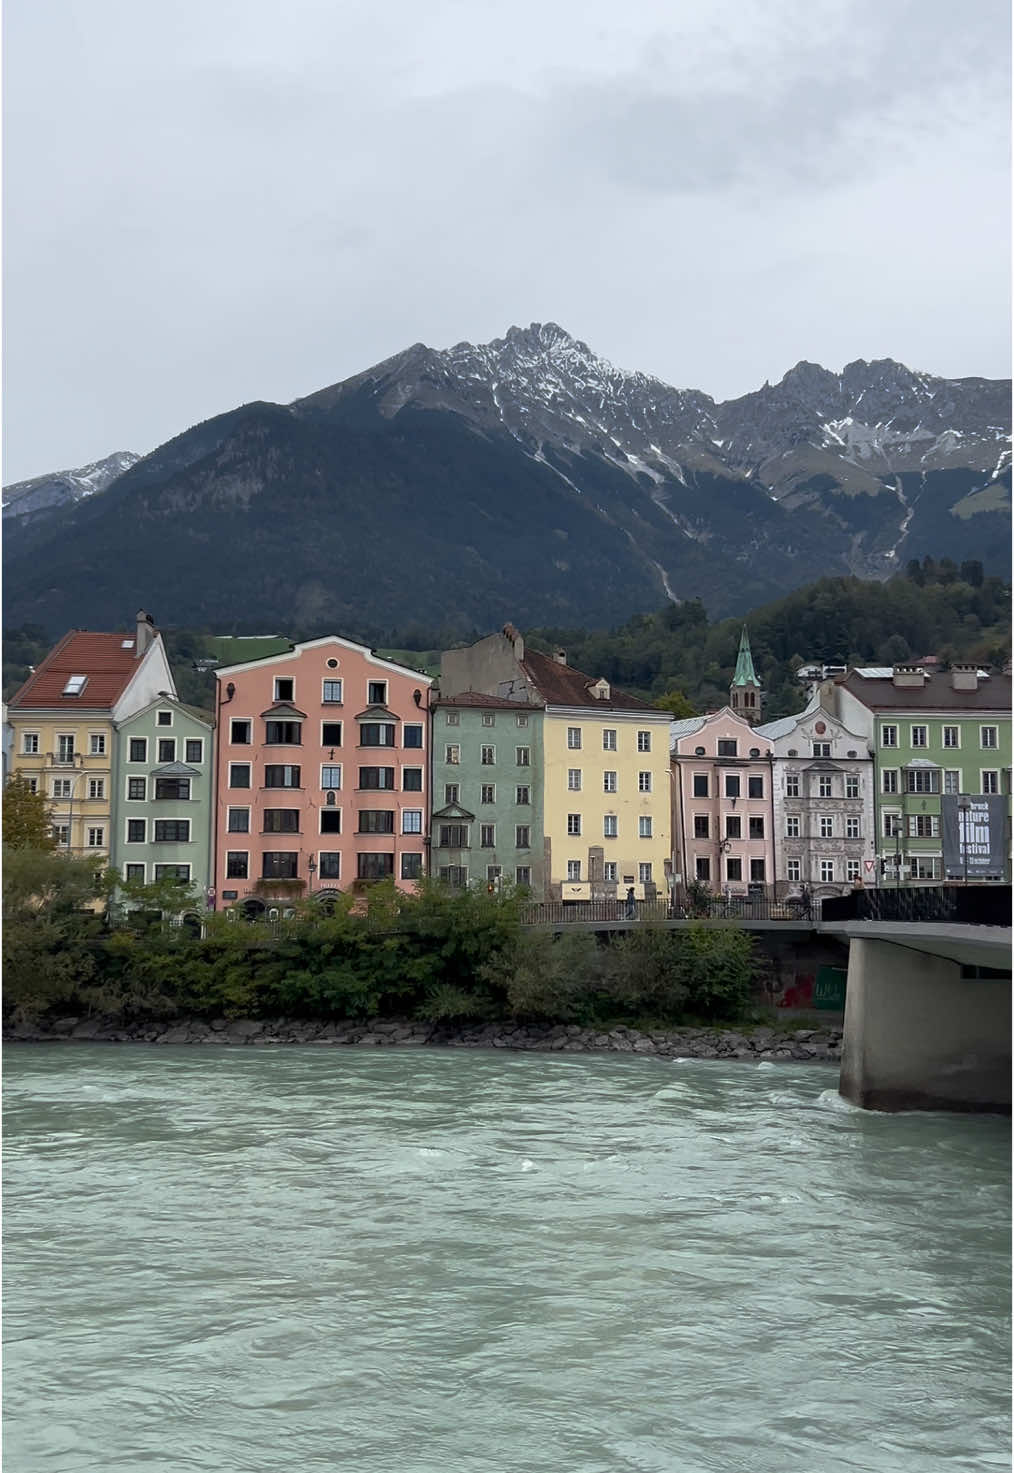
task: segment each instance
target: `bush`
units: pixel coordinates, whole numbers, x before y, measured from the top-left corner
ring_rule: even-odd
[[[605,992],[611,1000],[636,1013],[647,1013],[676,1022],[681,1017],[686,991],[680,968],[680,937],[669,929],[649,925],[632,930],[614,939],[605,955]]]
[[[684,993],[687,1013],[707,1019],[730,1021],[740,1017],[750,1002],[754,968],[754,943],[746,931],[731,927],[712,928],[690,925],[679,936],[677,976]]]

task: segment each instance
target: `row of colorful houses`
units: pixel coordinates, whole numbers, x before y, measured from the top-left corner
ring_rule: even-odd
[[[1010,805],[1010,677],[959,665],[944,673],[912,665],[847,671],[817,685],[803,713],[764,724],[763,696],[744,629],[729,702],[722,710],[682,721],[567,664],[565,652],[533,652],[513,625],[470,646],[444,653],[438,682],[342,637],[328,636],[217,669],[215,709],[205,712],[180,703],[160,634],[142,611],[131,634],[69,633],[8,704],[11,768],[47,797],[58,844],[70,852],[101,855],[126,881],[178,880],[214,908],[270,906],[298,896],[331,894],[387,878],[408,889],[427,873],[454,885],[521,886],[545,900],[656,899],[695,881],[718,893],[770,895],[808,888],[818,897],[860,884],[934,882],[944,878],[940,799],[1005,796]],[[974,877],[1009,878],[1009,830],[1003,844],[1005,874]]]

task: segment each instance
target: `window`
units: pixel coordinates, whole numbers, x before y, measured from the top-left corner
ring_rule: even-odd
[[[200,765],[203,761],[203,754],[204,744],[203,739],[187,739],[185,745],[185,759],[188,764]]]
[[[516,792],[515,803],[519,806],[526,806],[530,805],[530,786],[516,786]]]
[[[262,856],[262,877],[270,879],[283,879],[298,878],[298,853],[289,851],[266,851]]]
[[[699,881],[710,882],[710,859],[706,857],[697,857],[695,861],[695,867],[696,877]]]
[[[229,807],[227,811],[227,832],[246,833],[250,831],[250,808],[235,808]]]
[[[602,748],[606,751],[617,751],[617,733],[616,729],[603,729],[602,736]]]
[[[191,782],[189,778],[156,778],[154,782],[154,800],[159,801],[189,801],[191,793]]]
[[[439,848],[464,848],[469,846],[468,833],[468,826],[461,824],[441,824],[439,834]]]
[[[38,754],[40,747],[39,733],[26,733],[23,735],[22,752],[25,755],[33,755]]]
[[[104,733],[92,733],[90,736],[90,755],[105,755],[106,751],[106,737]]]
[[[530,747],[524,746],[520,746],[516,748],[516,765],[522,767],[526,767],[530,766]]]
[[[448,765],[460,765],[460,744],[449,744],[445,746],[445,763]]]
[[[297,766],[278,764],[280,765],[266,765],[264,769],[264,787],[269,788],[300,788],[301,767]]]
[[[831,742],[814,742],[812,745],[812,756],[815,758],[829,758],[831,755]]]
[[[527,714],[516,714],[515,721],[516,726],[520,728],[528,726],[528,721],[529,719]]]
[[[737,882],[742,880],[742,860],[738,857],[728,857],[726,861],[726,880]]]
[[[300,828],[300,813],[298,809],[265,809],[263,815],[263,829],[264,833],[277,832],[298,833]]]
[[[752,840],[761,840],[765,837],[764,828],[764,820],[763,816],[750,816],[748,819],[748,837]]]
[[[717,755],[720,757],[737,757],[738,753],[738,741],[734,739],[719,739],[717,745]]]
[[[832,780],[830,775],[823,774],[818,776],[818,797],[823,798],[828,798],[832,797]]]
[[[342,769],[340,765],[324,764],[321,768],[321,788],[325,790],[337,790],[341,788]]]
[[[567,832],[569,836],[580,836],[582,831],[582,823],[580,814],[572,813],[567,814]]]
[[[737,816],[727,816],[725,824],[725,837],[728,839],[735,839],[737,840],[741,838],[741,819]]]
[[[526,849],[531,847],[530,834],[530,826],[526,825],[517,825],[515,829],[515,847],[519,849]]]
[[[360,746],[367,747],[395,747],[395,725],[390,723],[365,722],[360,725]]]
[[[739,775],[731,775],[727,774],[725,777],[725,797],[740,797],[740,779]]]
[[[418,880],[422,874],[422,853],[403,853],[401,857],[401,880]]]
[[[607,838],[614,838],[618,837],[618,818],[614,815],[605,815],[603,821],[603,836]]]
[[[423,829],[423,817],[422,810],[407,809],[402,811],[402,834],[421,834]]]
[[[582,786],[582,770],[572,768],[568,770],[568,780],[567,785],[569,791],[580,791]]]
[[[567,745],[569,749],[580,749],[582,745],[582,732],[580,727],[569,727],[567,731]]]
[[[909,837],[920,838],[939,838],[940,834],[939,827],[939,817],[935,815],[920,814],[918,815],[910,815],[908,821],[908,831]]]
[[[61,763],[69,763],[73,762],[75,754],[75,740],[73,735],[58,735],[58,742],[57,761]]]
[[[881,746],[887,748],[896,748],[898,744],[898,729],[896,725],[891,724],[881,726]]]
[[[845,835],[846,839],[858,839],[861,837],[860,832],[860,821],[858,817],[847,817],[845,821]]]
[[[819,834],[821,838],[829,838],[834,836],[834,821],[832,817],[828,816],[821,816],[819,819]]]
[[[603,775],[603,791],[607,793],[616,793],[618,784],[617,781],[617,773],[614,771],[605,771]]]
[[[387,680],[374,680],[368,682],[367,705],[386,705],[388,685]]]
[[[248,719],[231,719],[230,724],[230,743],[236,745],[246,745],[251,743],[252,737],[252,722]]]
[[[127,826],[126,843],[144,843],[146,840],[146,819],[131,819],[127,821]]]
[[[834,869],[834,861],[830,859],[822,859],[819,863],[820,883],[833,883],[835,878]]]
[[[154,842],[158,843],[171,842],[189,843],[190,839],[190,820],[154,820]]]
[[[57,845],[65,847],[69,847],[69,825],[58,824],[52,827],[52,835]]]
[[[226,879],[249,879],[249,855],[247,851],[227,851],[226,858]]]
[[[486,869],[486,875],[487,883],[490,888],[499,883],[503,868],[499,865],[488,865]]]
[[[468,875],[467,868],[456,866],[442,866],[439,870],[439,878],[443,883],[456,888],[463,888],[467,885]]]
[[[898,774],[898,769],[884,769],[882,772],[882,792],[885,794],[895,794],[899,791]]]
[[[287,701],[291,702],[294,698],[294,680],[291,678],[275,678],[274,683],[274,701]]]
[[[959,770],[946,770],[944,773],[943,792],[947,794],[959,794],[961,790],[961,775]]]
[[[650,730],[639,730],[637,733],[637,748],[638,752],[651,752],[651,734]]]
[[[447,784],[444,788],[444,800],[447,805],[458,803],[460,790],[458,784]]]
[[[860,780],[857,774],[848,774],[845,778],[845,795],[846,799],[856,799],[860,797]]]
[[[447,710],[445,718],[445,724],[449,726],[458,726],[460,723],[460,712],[453,710]]]
[[[480,802],[483,804],[490,804],[495,803],[495,784],[483,784],[480,788]]]
[[[52,797],[58,799],[71,798],[72,784],[71,779],[58,778],[53,780],[52,787]],[[145,795],[144,791],[145,779],[130,779],[127,787],[136,782],[141,783],[141,791],[139,795],[128,791],[128,797],[134,797],[139,796],[143,799]]]
[[[653,836],[652,823],[652,816],[639,816],[638,825],[639,838],[650,838]]]
[[[297,721],[286,721],[268,720],[265,724],[265,745],[301,745],[301,723]]]
[[[128,759],[130,763],[145,763],[147,759],[147,738],[129,738]]]
[[[481,748],[481,765],[495,765],[496,759],[496,751],[495,746],[489,745],[483,745]]]
[[[707,840],[710,836],[710,827],[709,816],[697,814],[693,817],[694,833],[694,839]]]
[[[423,728],[421,724],[412,723],[404,725],[403,732],[403,746],[408,749],[421,749],[423,745]]]
[[[905,773],[906,782],[905,791],[911,793],[940,793],[940,774],[939,769],[908,769]]]
[[[322,704],[342,704],[343,690],[343,683],[341,679],[331,679],[322,680]]]
[[[800,780],[798,772],[791,772],[786,774],[785,783],[785,795],[788,797],[800,797]]]
[[[693,774],[693,796],[696,798],[707,798],[709,795],[709,780],[707,774]]]
[[[336,808],[326,808],[319,811],[319,833],[324,834],[341,834],[341,810]]]
[[[927,725],[911,725],[911,747],[927,747]]]
[[[89,848],[103,847],[104,843],[104,827],[89,827],[87,831],[87,844]]]
[[[515,882],[518,887],[530,887],[531,883],[531,868],[528,866],[517,866],[515,872]],[[528,847],[527,845],[517,847]]]
[[[638,791],[649,794],[652,790],[652,773],[649,771],[639,771],[638,778]]]
[[[651,862],[639,863],[639,882],[643,885],[650,885],[652,882],[653,871]]]
[[[999,775],[998,771],[988,770],[981,771],[981,790],[982,794],[999,794]]]
[[[618,876],[618,867],[616,862],[612,862],[606,861],[603,866],[603,878],[605,882],[616,883]]]
[[[762,858],[754,858],[750,860],[750,880],[754,882],[766,882],[766,875],[765,860]]]
[[[845,875],[846,881],[851,882],[859,878],[861,869],[861,865],[859,859],[847,859],[845,865]]]
[[[567,860],[567,880],[579,882],[581,879],[581,860]]]
[[[919,880],[936,880],[941,878],[941,860],[936,857],[913,855],[910,860],[911,866],[911,878]]]
[[[90,800],[102,800],[105,796],[105,780],[102,778],[90,778],[88,785],[88,796]]]
[[[748,779],[748,792],[747,796],[751,799],[760,800],[764,798],[764,782],[763,777],[757,776],[750,776]]]
[[[319,876],[321,880],[339,880],[341,873],[341,856],[339,852],[323,851],[319,855]]]
[[[985,725],[980,727],[980,747],[983,749],[996,749],[998,744],[998,727],[990,725]]]
[[[395,790],[395,769],[391,767],[360,767],[358,786],[360,790]]]
[[[894,837],[900,834],[902,825],[900,814],[887,812],[883,816],[883,831],[885,837]]]
[[[165,863],[154,865],[154,879],[156,883],[162,881],[175,881],[181,884],[190,884],[191,867],[189,863]]]
[[[423,787],[423,769],[418,767],[402,768],[402,781],[403,791],[421,792]]]
[[[62,692],[63,695],[72,696],[80,696],[84,689],[88,679],[87,675],[79,674],[74,674],[69,677]]]
[[[342,722],[322,722],[321,727],[321,746],[337,747],[342,745]]]
[[[786,826],[785,833],[787,838],[800,838],[800,816],[788,815],[785,821]]]
[[[145,883],[145,871],[146,867],[144,863],[126,863],[124,867],[124,877],[125,881],[130,882]]]
[[[481,722],[484,727],[493,727],[495,724],[495,714],[491,712],[483,712],[482,715]]]
[[[157,743],[158,759],[159,763],[170,763],[175,761],[176,753],[176,742],[175,738],[159,738]]]
[[[960,747],[960,728],[956,726],[943,725],[942,731],[943,745],[945,749],[956,749]]]
[[[801,875],[801,866],[799,858],[789,858],[786,863],[786,875],[789,882],[799,882]]]
[[[22,777],[22,780],[25,784],[29,792],[34,794],[38,792],[38,778],[33,776],[31,777]]]
[[[358,833],[363,834],[393,834],[395,830],[394,825],[394,812],[390,810],[361,810],[359,816],[359,824]]]
[[[171,727],[173,723],[173,715],[171,710],[160,710],[157,714],[157,725],[163,727]]]

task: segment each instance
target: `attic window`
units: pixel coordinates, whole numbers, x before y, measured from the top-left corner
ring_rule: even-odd
[[[61,694],[69,696],[79,696],[83,691],[88,679],[87,675],[81,674],[75,674],[70,676]]]
[[[610,695],[610,685],[604,678],[600,678],[592,687],[592,692],[596,699],[608,699]]]

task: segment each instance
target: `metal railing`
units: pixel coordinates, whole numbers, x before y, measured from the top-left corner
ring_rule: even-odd
[[[870,889],[824,900],[821,907],[823,921],[865,921],[993,925],[1011,926],[1011,885],[953,885]]]
[[[736,898],[713,897],[710,901],[673,903],[666,898],[628,903],[621,898],[570,902],[555,901],[529,904],[522,908],[521,923],[528,926],[562,926],[575,923],[592,923],[601,924],[638,922],[653,923],[680,921],[779,921],[797,925],[811,923],[820,918],[815,903],[792,899],[776,900],[746,897]]]

